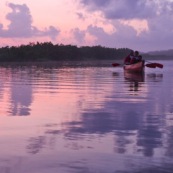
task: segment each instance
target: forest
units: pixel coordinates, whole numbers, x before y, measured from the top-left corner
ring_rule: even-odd
[[[36,42],[38,43],[30,43],[27,45],[14,46],[8,47],[10,46],[2,47],[0,49],[0,61],[3,62],[13,62],[43,61],[52,61],[81,60],[102,60],[121,59],[129,54],[130,50],[131,49],[125,48],[117,48],[119,49],[114,48],[110,48],[99,46],[101,45],[89,47],[89,46],[78,47],[75,45],[69,45],[57,44],[55,45],[50,42],[46,42],[42,43]]]

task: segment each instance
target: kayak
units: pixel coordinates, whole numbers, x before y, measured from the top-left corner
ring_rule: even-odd
[[[124,69],[125,71],[134,72],[143,72],[144,70],[145,64],[144,66],[145,62],[144,60],[139,62],[138,62],[134,64],[126,64],[124,65]]]

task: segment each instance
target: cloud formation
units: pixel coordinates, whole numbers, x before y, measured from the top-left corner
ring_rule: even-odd
[[[83,44],[84,44],[85,37],[86,35],[86,31],[83,31],[78,28],[74,28],[76,29],[72,30],[72,32],[74,35],[75,39],[78,43],[82,45]]]
[[[93,25],[88,27],[87,32],[89,32],[94,36],[96,36],[96,44],[102,44],[107,46],[122,47],[128,47],[132,48],[134,47],[140,50],[143,49],[147,50],[154,49],[168,49],[172,48],[173,40],[173,2],[169,0],[132,0],[134,1],[126,0],[110,0],[106,1],[100,0],[80,0],[80,3],[84,6],[87,11],[92,12],[101,12],[105,19],[110,21],[115,30],[111,35],[107,33],[101,28]],[[148,30],[146,32],[145,28],[139,35],[134,25],[134,27],[124,22],[129,22],[134,20],[146,20]]]
[[[161,15],[165,13],[170,12],[173,10],[173,2],[172,2],[168,0],[135,0],[131,1],[127,0],[106,0],[108,1],[100,0],[80,0],[81,4],[82,4],[88,8],[88,10],[93,11],[101,11],[107,19],[147,19],[153,17],[157,17],[155,16]]]
[[[65,44],[76,44],[79,46],[83,46],[98,45],[110,47],[127,47],[133,49],[138,49],[139,51],[143,51],[165,49],[172,49],[173,41],[173,0],[80,0],[68,1],[68,5],[62,0],[52,2],[50,6],[47,7],[47,1],[44,2],[44,8],[43,8],[35,2],[28,1],[24,0],[24,4],[16,4],[17,0],[14,0],[13,3],[8,3],[7,7],[12,10],[2,18],[9,21],[9,25],[7,27],[5,23],[0,23],[0,37],[5,42],[0,44],[16,44],[16,39],[19,44],[32,40],[41,41],[46,41],[50,40],[55,43],[59,42]],[[43,29],[39,29],[39,25],[43,25],[47,27]],[[33,18],[36,22],[38,26],[33,26]],[[49,15],[43,12],[47,9],[50,12]],[[33,10],[31,15],[30,10],[27,5]],[[54,26],[59,26],[59,30]],[[38,5],[36,9],[34,6]],[[53,11],[49,8],[53,8]]]
[[[10,24],[9,24],[7,29],[3,29],[3,24],[0,24],[0,37],[5,38],[27,38],[37,36],[39,37],[48,36],[52,39],[55,39],[57,35],[58,35],[60,31],[55,28],[54,26],[50,26],[49,28],[42,31],[38,29],[34,26],[32,26],[32,17],[30,13],[30,11],[26,4],[21,5],[10,3],[9,2],[8,6],[12,11],[6,15],[6,19],[10,21]]]

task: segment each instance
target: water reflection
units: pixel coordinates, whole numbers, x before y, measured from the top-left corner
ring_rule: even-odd
[[[14,115],[25,116],[30,115],[30,108],[32,101],[32,86],[27,84],[22,83],[18,85],[18,84],[16,85],[12,77],[11,83],[12,81],[11,90],[11,96],[10,101],[11,99],[11,105],[9,111],[10,115],[16,116]]]
[[[161,147],[163,145],[162,142],[162,131],[160,127],[161,127],[161,120],[160,115],[154,115],[148,114],[150,115],[146,115],[145,120],[145,121],[140,128],[138,132],[137,146],[142,147],[142,151],[141,152],[146,156],[150,156],[150,157],[154,155],[154,149]]]
[[[151,73],[147,74],[147,79],[154,82],[161,82],[163,79],[163,74],[161,73],[155,74],[157,73]]]
[[[1,68],[0,72],[1,74],[1,79],[4,85],[0,87],[2,88],[1,89],[5,91],[4,96],[5,97],[8,99],[8,110],[6,113],[9,115],[17,116],[15,115],[21,116],[25,116],[30,115],[30,107],[33,100],[32,89],[32,84],[28,81],[30,81],[30,72],[31,72],[29,68],[26,68],[19,66],[11,68]]]
[[[145,75],[143,72],[142,74],[124,73],[124,81],[130,88],[131,89],[127,91],[144,91],[141,95],[147,99],[143,99],[140,94],[140,96],[131,97],[128,96],[125,101],[116,100],[104,100],[102,107],[98,107],[94,108],[89,107],[80,113],[80,118],[77,120],[73,120],[61,123],[61,129],[57,126],[51,126],[46,130],[44,135],[29,139],[29,144],[27,148],[29,152],[35,154],[40,152],[43,145],[46,145],[45,140],[46,142],[45,136],[48,137],[52,135],[55,137],[64,134],[66,140],[73,141],[83,140],[90,135],[100,135],[104,136],[112,133],[114,144],[114,152],[119,154],[134,153],[140,153],[146,156],[152,157],[154,154],[154,149],[162,147],[162,143],[161,118],[160,114],[150,114],[147,112],[152,112],[152,108],[149,106],[148,97],[147,93],[145,93],[147,85],[145,85]],[[81,150],[81,145],[76,144],[70,149]],[[122,80],[120,73],[114,73],[113,76],[117,78]],[[134,102],[129,102],[129,99],[133,100],[137,97],[137,100]],[[133,146],[136,150],[132,151],[128,149]],[[95,149],[96,145],[89,148]],[[81,103],[78,108],[80,110]],[[125,89],[128,86],[124,85]],[[131,88],[133,86],[133,90]]]
[[[173,145],[173,107],[172,103],[173,83],[170,79],[169,73],[163,74],[159,72],[155,73],[146,71],[145,74],[133,74],[125,73],[119,69],[115,73],[109,68],[57,68],[34,67],[0,68],[1,78],[2,82],[0,88],[1,115],[14,115],[17,117],[1,117],[1,139],[5,142],[0,143],[1,153],[0,164],[7,154],[17,157],[20,153],[30,158],[29,166],[34,170],[44,168],[50,172],[54,169],[61,170],[62,173],[83,171],[87,173],[92,172],[105,172],[110,169],[110,172],[120,172],[124,173],[152,171],[157,172],[161,170],[168,172],[173,169],[172,165],[173,161],[172,159],[173,155],[172,149]],[[24,158],[20,164],[16,166],[16,172],[23,172],[17,169],[23,165],[28,165]],[[0,166],[0,171],[4,173],[12,171],[8,162],[8,171]],[[15,115],[29,115],[21,118]],[[15,146],[8,146],[11,142]]]
[[[30,138],[28,142],[29,144],[27,147],[28,152],[31,154],[38,154],[41,150],[46,144],[46,137],[44,136],[37,136],[39,137],[34,137]]]
[[[134,82],[144,82],[145,74],[144,72],[139,73],[135,73],[126,71],[124,71],[124,76],[126,80]]]
[[[56,85],[55,81],[57,80],[56,77],[54,70],[56,69],[49,67],[45,68],[41,66],[39,67],[33,65],[23,66],[18,65],[14,66],[0,67],[1,81],[0,92],[1,96],[0,100],[3,104],[7,102],[8,103],[3,106],[2,112],[7,115],[18,116],[26,116],[31,115],[32,110],[32,104],[34,100],[34,95],[36,91],[37,87],[45,91],[46,89],[50,89],[50,92],[53,92]]]
[[[126,80],[130,82],[129,85],[129,89],[130,87],[129,91],[135,91],[133,92],[139,91],[142,86],[141,87],[140,83],[144,82],[145,76],[144,72],[139,73],[135,73],[126,71],[124,71],[124,76]]]

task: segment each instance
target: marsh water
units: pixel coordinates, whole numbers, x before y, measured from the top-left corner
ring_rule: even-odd
[[[78,63],[71,65],[70,63],[61,66],[57,65],[4,65],[0,67],[0,173],[144,173],[148,172],[157,173],[172,173],[173,169],[173,65],[173,61],[157,61],[165,66],[163,69],[158,68],[154,69],[145,67],[145,73],[141,75],[125,73],[122,67],[111,67],[111,62],[104,62],[98,65],[97,62],[92,62],[91,65],[82,65]]]

